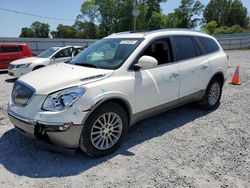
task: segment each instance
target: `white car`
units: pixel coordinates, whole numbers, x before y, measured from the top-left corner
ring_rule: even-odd
[[[11,62],[9,66],[8,73],[11,76],[15,77],[19,77],[27,73],[40,68],[56,63],[68,62],[69,61],[81,51],[83,50],[83,47],[79,46],[68,46],[64,47],[52,47],[43,52],[39,55],[37,57],[33,57],[25,58]]]
[[[14,85],[11,98],[8,107],[8,112],[10,120],[20,132],[31,137],[49,144],[53,149],[66,151],[80,147],[87,154],[93,156],[102,156],[114,151],[120,144],[130,126],[143,119],[166,110],[195,100],[203,107],[207,109],[214,109],[219,106],[223,86],[226,75],[228,61],[227,56],[215,38],[200,32],[189,30],[173,30],[160,30],[149,32],[131,32],[113,34],[97,42],[83,51],[69,63],[56,64],[25,75],[17,80]]]

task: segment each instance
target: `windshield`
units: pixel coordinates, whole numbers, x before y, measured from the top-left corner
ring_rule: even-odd
[[[70,62],[68,63],[82,66],[107,69],[116,69],[120,67],[125,61],[128,57],[136,48],[141,42],[143,40],[142,38],[138,39],[130,39],[115,38],[111,39],[103,39],[98,41],[89,47],[87,48],[79,54]]]
[[[46,50],[39,55],[37,56],[43,58],[48,58],[49,57],[56,52],[59,48],[50,48]]]

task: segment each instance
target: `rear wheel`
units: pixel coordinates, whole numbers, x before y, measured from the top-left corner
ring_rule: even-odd
[[[207,109],[214,109],[218,107],[220,103],[220,100],[222,92],[222,83],[219,79],[215,78],[211,80],[207,87],[205,94],[203,98],[200,102],[199,104],[202,108]]]
[[[124,136],[127,130],[128,125],[128,121],[126,113],[121,106],[115,103],[110,102],[100,106],[99,108],[92,113],[85,123],[81,134],[80,143],[80,148],[87,154],[91,156],[103,156],[108,154],[112,152],[119,147]]]

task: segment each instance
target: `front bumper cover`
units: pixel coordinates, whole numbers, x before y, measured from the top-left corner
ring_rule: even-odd
[[[80,137],[83,126],[81,125],[75,125],[71,123],[62,123],[64,122],[55,123],[39,121],[34,120],[23,117],[13,112],[8,109],[8,115],[11,122],[19,132],[20,132],[27,136],[36,140],[36,142],[50,150],[52,150],[65,153],[70,153],[74,152],[77,147],[78,149],[79,141]],[[63,131],[59,130],[59,126],[60,128],[66,124],[70,124],[67,128],[67,129]]]

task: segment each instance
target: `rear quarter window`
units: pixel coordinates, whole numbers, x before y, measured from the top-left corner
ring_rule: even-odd
[[[201,43],[202,45],[205,49],[207,53],[211,53],[215,52],[219,50],[219,46],[218,45],[213,39],[205,37],[198,37],[198,39]]]

